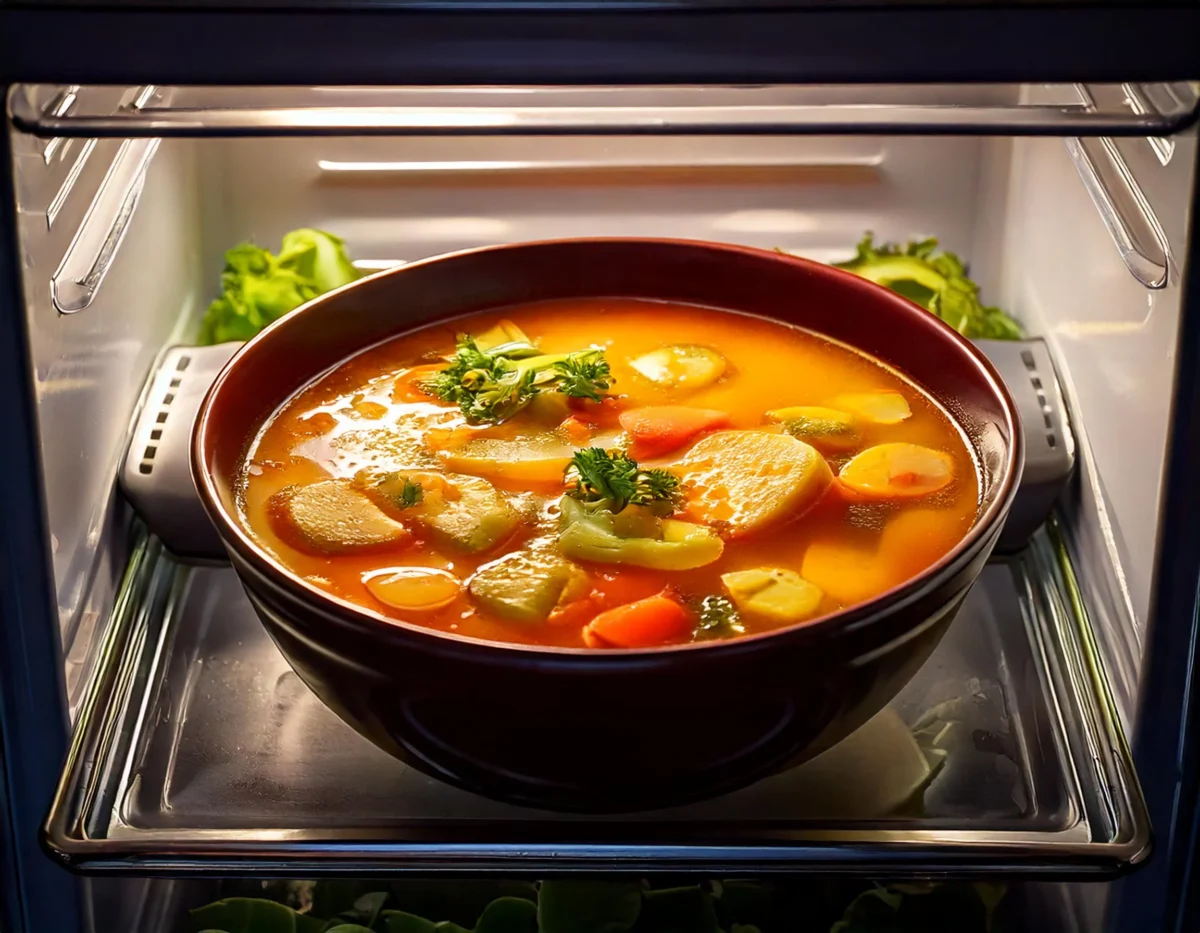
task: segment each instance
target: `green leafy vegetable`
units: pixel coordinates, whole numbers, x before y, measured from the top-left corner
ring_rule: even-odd
[[[538,933],[537,906],[529,900],[515,897],[502,897],[493,901],[486,907],[476,923],[474,933]]]
[[[723,928],[733,930],[739,926],[750,927],[764,927],[772,923],[774,887],[770,884],[758,881],[734,879],[721,882],[717,885],[718,893],[716,905],[719,920]]]
[[[642,907],[643,895],[640,885],[635,882],[607,882],[572,880],[547,880],[542,883],[539,894],[537,917],[541,933],[625,933],[633,928]]]
[[[712,563],[722,555],[724,545],[722,539],[706,525],[655,516],[646,506],[628,506],[616,515],[604,508],[606,499],[589,506],[565,494],[559,501],[561,513],[557,544],[561,553],[572,560],[625,564],[659,570],[689,570]]]
[[[745,629],[736,606],[727,597],[716,595],[708,595],[692,604],[697,617],[697,624],[693,636],[698,639],[713,638],[721,638],[744,633]]]
[[[562,354],[543,354],[528,341],[516,340],[485,348],[475,339],[466,335],[459,335],[454,359],[425,386],[430,393],[458,405],[471,423],[499,423],[513,416],[538,395],[545,392],[557,392],[568,396],[600,401],[612,382],[609,366],[601,350],[591,349]]]
[[[249,339],[273,321],[319,295],[358,279],[359,273],[346,254],[343,241],[331,233],[305,228],[286,233],[278,257],[252,243],[244,243],[227,250],[221,279],[222,295],[209,306],[202,323],[199,343],[206,344]]]
[[[283,905],[267,900],[248,898],[228,898],[191,911],[192,929],[199,931],[220,931],[224,933],[293,933],[296,929],[295,912]]]
[[[468,928],[473,927],[489,903],[499,898],[518,897],[536,903],[538,893],[536,884],[498,879],[465,881],[458,879],[403,878],[390,881],[388,885],[397,910],[438,921],[450,920]]]
[[[330,921],[331,927],[338,924],[349,925],[356,925],[360,928],[369,928],[373,927],[389,897],[388,892],[372,892],[362,895],[356,899],[351,907],[340,912]]]
[[[363,896],[379,890],[378,884],[363,880],[339,879],[328,879],[312,885],[311,892],[311,910],[314,915],[324,918],[329,918],[353,909],[356,902]]]
[[[1004,885],[919,882],[882,885],[827,880],[776,885],[738,879],[684,887],[656,888],[634,881],[548,880],[538,886],[513,882],[412,880],[393,882],[389,891],[370,891],[370,882],[320,881],[311,887],[312,913],[262,898],[230,897],[191,912],[189,929],[198,933],[723,933],[783,933],[799,929],[835,933],[995,933],[1000,920],[993,916],[1005,892]],[[300,906],[288,893],[288,902]]]
[[[553,368],[558,378],[555,390],[569,397],[585,398],[597,402],[602,401],[602,392],[611,387],[611,378],[609,366],[600,350],[592,350],[571,354],[564,359],[554,363]]]
[[[979,298],[979,286],[969,278],[967,266],[956,254],[937,250],[938,241],[934,238],[910,242],[902,247],[898,244],[875,244],[871,233],[867,233],[857,246],[855,259],[835,265],[886,287],[924,307],[966,337],[974,339],[1020,339],[1023,335],[1022,328],[1012,317],[998,307],[983,305]]]
[[[904,896],[880,887],[874,887],[855,898],[847,908],[842,919],[831,927],[830,933],[886,933],[894,930],[899,933],[896,915]]]
[[[385,911],[382,916],[384,920],[386,933],[435,933],[435,924],[431,921],[413,914],[401,911]]]
[[[966,933],[987,933],[992,930],[993,912],[1004,893],[1004,887],[997,885],[942,884],[932,883],[923,885],[896,884],[885,887],[877,886],[860,894],[847,908],[841,920],[834,924],[829,933]]]
[[[694,886],[645,891],[641,910],[632,933],[719,933],[718,921],[712,895],[701,887]]]
[[[669,515],[682,505],[683,493],[679,478],[665,469],[643,470],[630,456],[619,452],[611,454],[603,448],[593,447],[576,452],[566,470],[566,479],[575,483],[567,494],[583,503],[617,513],[629,505],[646,506],[658,516]]]
[[[311,228],[301,228],[285,234],[281,243],[281,250],[277,260],[282,267],[292,269],[299,275],[311,282],[320,294],[332,290],[359,278],[360,274],[347,255],[342,239],[327,232]]]

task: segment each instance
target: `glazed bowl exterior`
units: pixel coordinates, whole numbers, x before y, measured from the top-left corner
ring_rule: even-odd
[[[622,811],[673,805],[726,792],[815,755],[848,735],[890,701],[931,654],[984,565],[998,536],[1019,481],[1022,459],[1018,413],[999,376],[972,345],[923,309],[861,278],[810,261],[743,247],[677,240],[605,239],[516,244],[452,254],[386,271],[319,298],[269,327],[239,350],[215,382],[200,410],[193,440],[193,474],[202,500],[263,623],[298,675],[340,717],[383,749],[434,777],[487,796],[551,810]],[[556,649],[484,642],[391,620],[319,590],[282,566],[250,535],[238,514],[237,489],[247,447],[270,415],[299,389],[349,356],[410,329],[477,311],[539,300],[606,295],[672,301],[749,313],[804,327],[851,345],[912,377],[955,417],[974,447],[980,472],[981,498],[978,522],[958,546],[927,571],[865,604],[812,623],[727,641],[639,650]]]

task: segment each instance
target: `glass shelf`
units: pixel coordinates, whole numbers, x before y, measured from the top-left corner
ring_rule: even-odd
[[[153,538],[141,537],[134,550],[46,832],[46,843],[68,866],[84,872],[247,873],[264,870],[300,874],[393,872],[524,874],[577,871],[773,873],[804,868],[903,875],[1000,873],[1096,876],[1118,873],[1147,855],[1149,830],[1122,739],[1089,662],[1089,644],[1063,551],[1052,528],[1014,559],[989,565],[938,650],[893,703],[859,732],[812,762],[727,796],[686,807],[618,816],[563,815],[500,804],[438,783],[382,753],[329,712],[293,674],[260,625],[230,568],[178,565]]]
[[[446,136],[475,135],[681,135],[946,134],[999,133],[1021,135],[1108,136],[1152,136],[1176,133],[1195,121],[1200,100],[1195,83],[1148,84],[962,85],[883,85],[602,87],[428,87],[422,88],[145,86],[140,88],[21,85],[9,92],[9,113],[15,125],[23,131],[49,137],[164,137],[330,135]]]

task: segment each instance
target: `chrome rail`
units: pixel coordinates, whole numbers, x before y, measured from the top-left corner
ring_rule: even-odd
[[[1066,149],[1122,260],[1131,275],[1148,289],[1160,289],[1166,286],[1168,279],[1170,251],[1166,235],[1153,209],[1111,138],[1087,139],[1072,137],[1064,140]]]
[[[1119,106],[1097,108],[1077,99],[1066,84],[1051,88],[1064,99],[1045,103],[1020,103],[1021,85],[892,87],[830,85],[826,86],[584,88],[573,98],[562,88],[334,88],[180,87],[164,89],[164,99],[141,107],[76,107],[66,114],[38,106],[31,88],[18,86],[9,96],[9,113],[18,129],[38,136],[163,137],[330,135],[428,136],[433,135],[669,135],[960,134],[1153,136],[1171,134],[1192,125],[1200,114],[1200,101],[1187,94],[1155,95],[1167,103],[1160,107],[1144,94],[1146,108]]]
[[[56,309],[63,314],[78,313],[91,305],[119,250],[135,211],[144,185],[146,170],[160,143],[158,139],[125,140],[90,205],[82,223],[51,280],[51,298]]]

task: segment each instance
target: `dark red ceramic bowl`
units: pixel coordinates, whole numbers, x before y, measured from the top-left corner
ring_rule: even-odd
[[[213,385],[196,420],[192,465],[196,486],[262,622],[298,674],[344,720],[383,749],[435,777],[491,797],[553,809],[615,812],[671,805],[732,790],[816,754],[852,732],[889,701],[931,654],[993,548],[1017,487],[1022,461],[1018,413],[998,374],[973,346],[922,308],[856,276],[816,263],[760,250],[701,242],[637,239],[547,241],[480,249],[409,264],[324,295],[271,326],[239,350]],[[470,312],[541,299],[605,295],[667,300],[746,312],[801,326],[850,344],[913,377],[958,419],[977,451],[982,491],[977,524],[956,548],[924,573],[868,603],[815,623],[729,641],[643,650],[600,651],[534,648],[472,640],[390,620],[325,593],[289,572],[252,539],[239,519],[234,495],[247,445],[274,410],[309,381],[354,353],[420,325]]]

